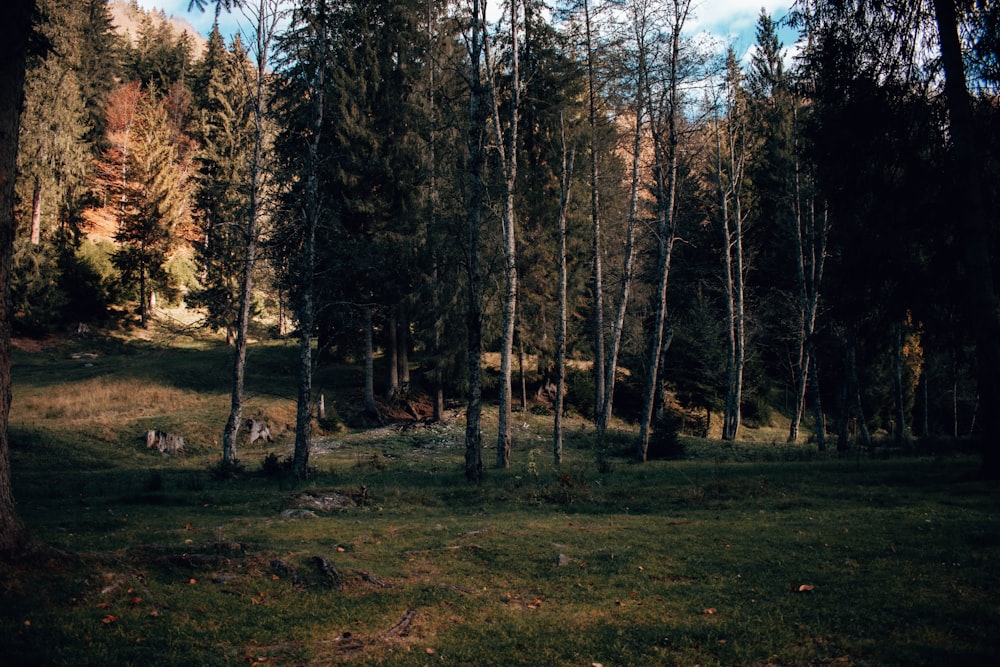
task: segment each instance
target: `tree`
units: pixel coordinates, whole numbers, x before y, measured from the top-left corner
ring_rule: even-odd
[[[486,86],[483,79],[482,64],[486,23],[486,4],[484,0],[472,0],[468,20],[467,46],[468,50],[469,121],[466,139],[467,148],[465,213],[466,217],[465,240],[467,287],[467,306],[466,310],[468,395],[465,438],[465,474],[468,481],[479,483],[483,478],[481,419],[482,407],[482,365],[483,283],[480,243],[485,190],[484,181],[486,124]]]
[[[630,46],[623,57],[626,61],[622,71],[633,73],[626,77],[624,86],[631,89],[631,97],[627,93],[622,96],[630,101],[623,117],[631,119],[630,148],[629,193],[625,226],[626,228],[621,271],[615,316],[612,322],[607,359],[607,368],[604,373],[605,387],[602,392],[604,404],[598,410],[597,428],[600,434],[604,432],[613,413],[613,401],[622,337],[625,327],[626,316],[633,288],[637,252],[636,237],[642,211],[640,207],[641,184],[644,169],[643,158],[644,143],[647,133],[649,106],[649,71],[655,40],[654,16],[650,13],[648,3],[637,2],[628,4],[629,20],[626,24],[629,35],[625,40]]]
[[[556,394],[554,406],[554,428],[553,445],[554,463],[559,466],[562,462],[563,451],[562,432],[562,420],[564,405],[566,366],[566,345],[568,309],[567,268],[567,215],[570,199],[575,149],[566,145],[565,130],[562,134],[562,150],[560,200],[558,219],[559,253],[559,326],[557,333],[557,356],[556,361],[557,371]]]
[[[505,287],[503,303],[503,321],[500,357],[500,389],[498,409],[497,467],[506,468],[510,466],[511,439],[512,359],[518,289],[515,195],[517,179],[521,83],[519,67],[519,36],[520,12],[517,0],[511,0],[509,26],[509,69],[511,98],[508,103],[509,112],[506,129],[501,126],[500,102],[489,40],[484,43],[488,84],[490,93],[494,139],[503,179],[502,228]]]
[[[293,190],[293,197],[301,197],[300,204],[289,203],[286,214],[291,218],[284,245],[292,249],[289,271],[296,295],[299,345],[296,435],[292,466],[293,473],[301,480],[307,476],[312,423],[312,391],[313,361],[312,348],[315,326],[315,286],[317,229],[326,216],[325,202],[321,194],[323,130],[326,107],[326,78],[329,49],[329,27],[328,7],[325,0],[317,0],[313,3],[301,6],[293,13],[291,29],[282,41],[281,47],[288,64],[283,73],[282,87],[278,94],[290,102],[284,140],[279,139],[278,146],[284,149],[285,160],[292,163],[290,170],[304,186]],[[303,164],[297,165],[300,155],[305,158]]]
[[[258,0],[256,7],[247,7],[244,11],[252,26],[253,38],[250,50],[254,56],[256,67],[242,83],[251,108],[253,146],[249,161],[248,203],[244,234],[243,258],[240,280],[239,303],[233,364],[230,413],[223,434],[222,465],[228,467],[236,466],[235,443],[242,424],[247,347],[260,228],[266,204],[268,165],[266,151],[270,136],[268,102],[270,73],[269,60],[279,17],[280,0]]]
[[[651,131],[654,155],[653,192],[655,202],[658,257],[655,272],[655,311],[638,445],[637,458],[644,461],[647,455],[656,398],[659,392],[659,372],[661,356],[670,345],[672,332],[668,316],[667,291],[676,232],[679,130],[681,122],[681,85],[683,73],[681,58],[681,34],[690,10],[690,0],[674,0],[667,8],[667,25],[669,44],[663,78],[649,82],[652,111]]]
[[[190,306],[203,308],[206,313],[205,326],[225,331],[227,345],[234,345],[239,311],[239,279],[244,243],[240,222],[246,219],[249,197],[244,185],[249,177],[247,156],[252,151],[253,127],[247,100],[239,87],[240,71],[250,67],[238,36],[228,52],[216,23],[209,37],[204,55],[193,75],[197,110],[194,130],[200,146],[196,161],[194,197],[202,239],[197,248],[196,259],[200,270],[198,286],[189,293],[187,300]]]
[[[744,238],[745,213],[744,198],[746,165],[749,155],[746,121],[746,101],[742,91],[741,75],[734,51],[730,48],[727,54],[724,102],[726,116],[724,123],[716,116],[715,128],[716,140],[716,174],[719,203],[719,223],[722,233],[723,286],[725,291],[727,344],[726,367],[726,396],[723,415],[722,440],[735,440],[740,426],[744,368],[746,356]]]
[[[11,484],[10,463],[9,416],[12,392],[11,371],[11,316],[9,302],[13,245],[15,233],[14,206],[20,116],[23,100],[26,60],[33,41],[32,29],[36,4],[31,0],[11,0],[0,5],[0,25],[5,26],[6,38],[0,48],[0,554],[12,553],[22,545],[25,536],[24,527],[17,513]]]
[[[967,315],[975,333],[980,398],[985,414],[990,415],[986,420],[982,449],[982,473],[990,479],[1000,479],[1000,424],[992,411],[1000,405],[1000,313],[995,287],[995,274],[991,253],[990,228],[984,203],[980,161],[976,153],[976,142],[972,108],[967,87],[954,0],[933,0],[945,77],[945,89],[949,113],[950,128],[960,194],[956,199],[960,207],[959,228],[962,233],[965,265],[967,276]]]
[[[123,110],[124,127],[112,123],[108,126],[123,135],[118,144],[119,153],[123,178],[115,184],[114,193],[119,202],[118,230],[114,238],[120,245],[112,258],[124,284],[138,286],[141,326],[147,327],[152,294],[157,287],[168,287],[164,265],[178,228],[185,222],[187,215],[187,160],[172,132],[168,118],[169,96],[160,99],[141,93],[133,96],[137,83],[123,89],[122,104],[135,106]]]

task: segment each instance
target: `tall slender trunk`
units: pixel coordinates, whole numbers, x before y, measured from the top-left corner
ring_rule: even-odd
[[[466,414],[465,453],[465,473],[467,481],[479,483],[483,478],[481,418],[482,406],[482,318],[483,294],[480,243],[484,189],[483,181],[485,161],[484,146],[486,127],[482,73],[483,40],[485,28],[485,0],[471,0],[471,20],[469,40],[469,124],[467,138],[466,199],[465,203],[466,231],[467,307],[466,313],[467,347],[468,399]]]
[[[645,461],[647,457],[656,400],[659,390],[659,371],[662,357],[672,341],[672,326],[668,319],[667,290],[676,230],[675,223],[677,188],[678,154],[679,77],[680,37],[691,0],[673,0],[674,14],[671,29],[671,45],[669,70],[666,128],[654,121],[653,132],[655,167],[655,193],[658,225],[657,236],[659,248],[657,270],[656,310],[650,354],[637,454],[638,460]]]
[[[505,284],[500,365],[500,386],[498,410],[497,467],[506,468],[510,466],[511,441],[512,368],[513,346],[517,309],[518,284],[515,204],[514,200],[517,176],[519,100],[520,96],[518,27],[519,12],[517,0],[510,0],[510,65],[511,89],[510,112],[506,134],[502,129],[499,110],[500,104],[493,76],[493,65],[488,41],[484,51],[487,61],[488,80],[492,105],[494,132],[504,177],[504,184],[502,208],[502,231]]]
[[[567,259],[566,241],[567,237],[567,214],[570,198],[570,190],[575,150],[567,148],[564,128],[561,120],[562,160],[559,215],[558,220],[559,252],[559,326],[557,334],[557,349],[556,360],[557,376],[553,431],[553,459],[555,465],[561,465],[563,457],[562,425],[566,376],[566,343],[568,312]]]
[[[601,243],[602,239],[599,190],[598,131],[596,104],[597,90],[591,28],[591,18],[589,0],[584,0],[583,8],[584,12],[588,85],[588,117],[590,133],[590,195],[592,227],[593,276],[594,344],[595,416],[599,428],[603,431],[607,423],[607,417],[604,413],[607,404],[605,398],[607,386],[605,363],[604,312],[604,294]]]
[[[307,163],[304,243],[299,267],[301,292],[298,310],[299,330],[299,376],[297,398],[295,441],[292,466],[294,475],[301,480],[307,476],[312,424],[312,343],[315,324],[315,310],[314,306],[316,234],[320,213],[319,178],[319,150],[322,133],[325,98],[325,73],[327,53],[327,11],[326,0],[318,0],[314,29],[318,34],[319,55],[310,97],[313,103],[312,129],[307,149]]]
[[[364,393],[363,397],[365,413],[378,417],[379,413],[375,400],[374,381],[374,334],[373,309],[369,304],[362,307],[364,335]]]
[[[392,401],[398,396],[399,388],[399,372],[398,343],[396,309],[392,308],[385,318],[384,344],[385,376],[386,380],[385,395],[387,400]]]
[[[933,0],[938,28],[952,140],[960,191],[956,193],[954,204],[962,211],[959,217],[959,237],[964,247],[965,274],[967,279],[968,313],[976,342],[979,397],[985,407],[986,414],[995,415],[1000,408],[1000,310],[996,292],[989,218],[986,212],[981,171],[983,163],[977,154],[974,117],[966,80],[954,0]],[[1000,479],[1000,420],[994,417],[985,420],[982,453],[982,474],[991,479]]]
[[[248,336],[261,212],[264,193],[266,122],[266,82],[268,74],[268,56],[277,18],[276,0],[259,0],[256,12],[255,44],[257,63],[255,78],[251,83],[252,89],[254,128],[254,142],[251,159],[251,172],[247,226],[244,231],[245,235],[244,254],[240,288],[240,303],[236,328],[236,339],[233,362],[230,412],[223,435],[223,448],[222,461],[224,465],[234,465],[236,461],[236,440],[241,427],[245,396],[244,392]]]
[[[32,29],[32,17],[35,6],[33,0],[9,0],[0,6],[0,22],[6,32],[0,64],[0,553],[11,553],[20,548],[26,535],[24,526],[18,515],[11,484],[9,425],[9,417],[12,394],[11,369],[11,326],[10,295],[13,247],[15,232],[14,206],[20,115],[22,105],[28,44]]]
[[[640,180],[640,163],[643,123],[645,113],[644,100],[645,73],[644,61],[640,57],[635,117],[632,140],[632,157],[629,204],[621,281],[619,288],[616,313],[611,327],[610,344],[605,375],[606,387],[603,395],[604,403],[598,415],[597,429],[601,435],[605,432],[613,413],[613,401],[618,359],[622,334],[633,280],[635,235],[638,218],[639,188]]]

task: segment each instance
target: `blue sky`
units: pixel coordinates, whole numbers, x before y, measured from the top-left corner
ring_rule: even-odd
[[[742,57],[754,43],[754,28],[761,9],[765,9],[775,18],[784,17],[793,0],[693,0],[693,18],[688,21],[689,30],[692,34],[709,33],[723,45],[732,43]],[[214,3],[209,0],[209,8],[204,12],[195,11],[187,12],[189,0],[138,0],[138,4],[147,9],[162,9],[168,16],[173,15],[188,21],[201,33],[207,35],[211,29]],[[241,25],[246,26],[248,22],[237,9],[227,16],[224,11],[220,19],[220,30],[227,40],[239,30]],[[780,36],[787,49],[795,37],[791,32],[786,31]]]

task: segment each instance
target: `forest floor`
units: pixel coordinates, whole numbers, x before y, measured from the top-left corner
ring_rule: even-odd
[[[233,478],[216,475],[222,425],[228,411],[229,351],[216,342],[156,331],[145,340],[114,337],[54,340],[16,347],[11,432],[14,492],[35,546],[20,559],[0,563],[0,651],[10,665],[606,665],[1000,665],[1000,488],[976,478],[977,460],[952,450],[924,456],[890,450],[840,455],[766,438],[730,443],[687,438],[684,460],[631,463],[634,428],[619,422],[602,442],[583,418],[569,418],[562,466],[551,464],[551,416],[538,409],[516,414],[511,468],[487,468],[483,484],[464,480],[464,419],[457,405],[440,424],[403,416],[369,428],[317,425],[309,482],[295,482],[284,473],[294,438],[294,345],[264,342],[250,348],[247,415],[268,418],[276,441],[238,448],[242,471]],[[315,386],[346,419],[356,403],[360,369],[341,365],[319,372]],[[146,448],[143,434],[151,428],[181,434],[188,451],[172,456]],[[484,416],[485,459],[491,464],[495,409]]]

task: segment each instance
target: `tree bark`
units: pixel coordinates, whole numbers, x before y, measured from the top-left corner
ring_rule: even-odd
[[[564,127],[561,127],[562,141],[562,166],[558,223],[559,251],[559,328],[557,334],[557,350],[556,359],[557,377],[554,407],[553,442],[553,458],[555,466],[561,465],[563,456],[562,422],[564,407],[564,398],[566,378],[566,344],[568,313],[567,260],[567,214],[570,198],[570,189],[575,151],[567,148]]]
[[[975,124],[966,80],[954,0],[933,0],[938,27],[952,142],[958,177],[957,182],[959,189],[954,202],[961,211],[958,236],[964,245],[965,274],[967,279],[967,314],[976,342],[979,394],[987,414],[996,414],[1000,407],[1000,318],[991,253],[992,244],[989,219],[986,212],[981,173],[982,163],[976,151]],[[1000,479],[1000,418],[985,419],[982,443],[982,474],[989,479]]]
[[[503,306],[503,321],[500,357],[500,387],[498,409],[498,427],[496,464],[498,468],[508,468],[510,464],[512,429],[511,417],[512,397],[512,362],[517,310],[518,279],[517,262],[515,195],[517,177],[519,100],[520,94],[518,24],[519,14],[517,0],[510,0],[510,65],[511,89],[510,112],[506,134],[502,129],[500,117],[500,102],[494,80],[489,43],[485,42],[486,65],[492,106],[494,133],[504,176],[502,212],[502,229],[505,287]]]
[[[247,226],[245,230],[244,257],[240,289],[240,302],[236,330],[236,340],[233,360],[231,402],[230,412],[223,436],[222,465],[232,466],[236,464],[236,442],[242,422],[247,349],[261,211],[264,193],[266,124],[266,95],[269,53],[278,15],[277,6],[278,0],[259,0],[255,15],[255,52],[257,64],[254,80],[250,82],[254,121],[254,144],[251,160],[251,176]]]
[[[307,477],[312,429],[312,345],[315,326],[315,276],[316,234],[320,215],[319,174],[319,152],[323,126],[325,97],[325,75],[327,55],[327,9],[326,0],[318,0],[314,18],[313,32],[319,46],[318,61],[315,66],[315,80],[311,87],[312,113],[312,130],[307,149],[306,195],[304,215],[305,226],[302,253],[299,270],[301,292],[298,305],[299,335],[299,374],[296,416],[296,431],[292,465],[293,473],[299,480]]]
[[[378,418],[379,412],[375,401],[374,380],[374,334],[373,311],[371,305],[365,305],[362,310],[363,317],[364,339],[364,394],[363,399],[365,412]]]
[[[584,0],[583,6],[586,47],[588,86],[588,117],[590,133],[590,196],[592,228],[593,275],[594,341],[595,416],[598,427],[603,431],[607,424],[605,395],[607,390],[605,362],[604,313],[604,294],[601,243],[602,239],[599,190],[598,137],[598,130],[596,104],[596,79],[591,27],[591,16],[589,0]]]
[[[604,374],[606,385],[603,395],[604,403],[598,413],[597,429],[600,436],[604,434],[613,414],[613,402],[620,345],[633,280],[635,235],[638,217],[640,174],[643,121],[646,112],[645,105],[646,67],[644,46],[641,42],[639,46],[635,114],[632,139],[632,156],[629,205],[621,282],[619,289],[616,313],[612,326],[610,338],[610,350],[607,356],[607,368]]]
[[[485,164],[484,143],[486,131],[486,118],[484,114],[482,69],[483,34],[485,30],[485,0],[471,0],[471,20],[469,40],[469,125],[466,139],[468,152],[466,175],[467,181],[465,209],[466,221],[466,240],[467,302],[466,314],[468,393],[465,440],[465,473],[467,481],[479,483],[483,480],[481,418],[482,406],[482,308],[483,296],[480,242],[484,190],[483,173]]]
[[[659,391],[661,358],[672,340],[672,327],[668,319],[667,291],[676,231],[675,225],[678,161],[678,120],[680,97],[680,35],[690,7],[690,0],[674,0],[671,30],[671,41],[667,101],[665,128],[654,121],[653,136],[655,160],[655,193],[658,225],[657,236],[659,248],[657,269],[656,310],[644,402],[640,426],[640,435],[636,453],[639,460],[645,461],[647,457],[656,400]]]
[[[35,7],[33,0],[6,0],[0,8],[0,25],[4,26],[6,37],[0,45],[0,553],[13,553],[23,546],[26,535],[24,527],[18,515],[11,485],[9,419],[12,392],[11,369],[11,323],[10,300],[13,245],[15,233],[14,206],[20,119],[23,99],[26,59],[32,32],[32,20]]]

